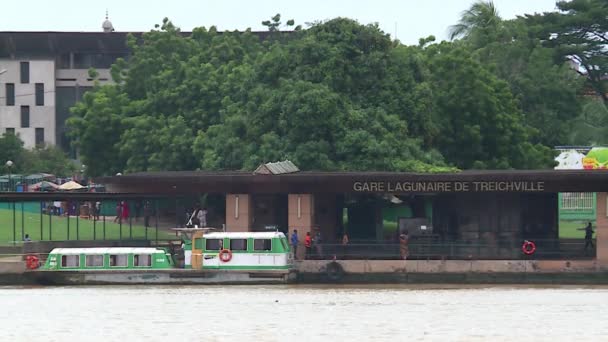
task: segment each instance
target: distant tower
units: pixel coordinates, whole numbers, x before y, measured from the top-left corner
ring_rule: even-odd
[[[115,31],[113,26],[111,22],[108,18],[108,12],[106,9],[106,15],[105,20],[102,25],[103,31],[107,33]]]

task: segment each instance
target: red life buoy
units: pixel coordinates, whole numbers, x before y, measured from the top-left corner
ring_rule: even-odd
[[[39,260],[37,256],[32,255],[28,255],[26,258],[26,267],[29,269],[37,269],[39,266]]]
[[[232,253],[231,251],[227,249],[220,250],[219,257],[222,262],[227,262],[231,260],[232,258]]]
[[[536,250],[536,246],[534,242],[527,240],[525,240],[522,246],[522,250],[524,254],[528,255],[532,255]]]

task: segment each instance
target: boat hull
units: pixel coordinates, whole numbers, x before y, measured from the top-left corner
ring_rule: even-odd
[[[133,285],[156,284],[160,285],[175,284],[181,284],[185,285],[196,284],[285,284],[295,280],[295,274],[288,270],[272,271],[209,271],[187,270],[147,270],[145,271],[39,271],[25,273],[36,283],[43,285]]]

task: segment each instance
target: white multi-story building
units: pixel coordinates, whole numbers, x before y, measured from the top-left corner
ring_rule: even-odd
[[[102,23],[103,32],[0,32],[0,135],[10,131],[19,135],[26,147],[31,148],[42,143],[59,146],[66,151],[70,151],[71,157],[76,157],[67,134],[66,121],[70,114],[70,110],[86,91],[92,88],[95,81],[89,77],[89,68],[95,68],[98,73],[97,81],[101,83],[111,82],[110,68],[117,58],[128,58],[127,36],[129,32],[115,32],[106,15],[106,20]],[[270,32],[253,32],[261,39],[265,39]],[[141,37],[141,32],[131,32],[136,37]],[[182,32],[187,37],[192,32]]]
[[[9,133],[17,134],[23,140],[25,147],[30,148],[40,144],[59,145],[66,151],[70,151],[70,142],[66,135],[65,122],[70,114],[70,108],[81,98],[83,93],[93,87],[94,80],[89,77],[88,69],[94,68],[100,73],[97,80],[101,83],[110,82],[110,66],[117,58],[129,56],[126,41],[127,32],[114,32],[111,24],[107,19],[103,24],[104,32],[0,32],[0,134]]]
[[[0,60],[0,79],[2,87],[2,101],[0,101],[0,128],[5,132],[18,134],[23,141],[26,147],[33,147],[39,144],[56,144],[55,99],[55,64],[53,60]]]

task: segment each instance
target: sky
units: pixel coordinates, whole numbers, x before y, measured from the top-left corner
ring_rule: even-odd
[[[293,19],[304,27],[309,23],[340,17],[355,19],[363,24],[378,23],[381,29],[407,44],[416,44],[419,38],[435,35],[438,40],[446,39],[449,26],[457,23],[460,14],[472,4],[474,0],[309,0],[302,1],[274,0],[98,0],[24,0],[18,1],[0,0],[0,31],[100,31],[107,10],[116,31],[149,31],[166,16],[183,31],[190,31],[195,27],[215,25],[219,30],[243,30],[249,28],[253,30],[265,30],[261,23],[279,12],[284,20]],[[528,13],[555,11],[555,0],[493,0],[502,19],[510,19]]]

